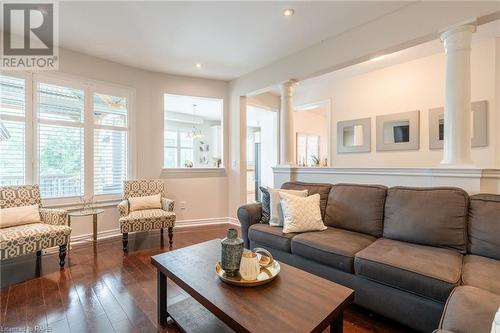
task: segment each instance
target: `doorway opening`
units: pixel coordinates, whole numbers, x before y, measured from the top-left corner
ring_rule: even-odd
[[[261,200],[261,192],[258,187],[262,186],[273,187],[274,180],[272,167],[277,166],[278,148],[278,125],[277,120],[278,114],[276,110],[269,109],[251,105],[247,105],[247,123],[246,157],[247,163],[246,173],[247,177],[247,190],[246,197],[247,203],[257,202]]]

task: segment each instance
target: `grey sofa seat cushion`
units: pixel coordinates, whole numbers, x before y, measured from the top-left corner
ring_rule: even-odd
[[[385,186],[377,185],[343,184],[337,184],[332,187],[328,200],[325,219],[325,225],[368,234],[377,237],[381,237],[383,229],[384,209],[387,189]]]
[[[477,287],[500,295],[500,261],[490,258],[473,255],[467,255],[464,259],[462,278],[463,284]]]
[[[353,273],[354,254],[365,248],[377,239],[372,236],[341,229],[328,227],[325,231],[309,232],[296,235],[292,240],[292,253],[346,272]]]
[[[500,260],[500,195],[488,194],[477,194],[470,197],[469,221],[468,225],[469,237],[469,249],[470,253]]]
[[[332,185],[327,183],[311,183],[303,182],[294,181],[288,182],[282,184],[281,188],[291,190],[308,190],[308,195],[320,194],[320,204],[321,214],[324,221],[325,218],[325,213],[328,199],[329,195]]]
[[[466,236],[466,225],[468,210],[468,195],[463,189],[442,187],[427,188],[393,187],[388,190],[385,208],[385,213],[383,237],[403,241],[432,246],[454,248],[465,254],[467,241]]]
[[[496,312],[500,306],[500,295],[498,295],[482,289],[470,286],[460,286],[454,289],[447,302],[440,323],[439,328],[457,333],[490,333],[494,317]]]
[[[369,246],[356,254],[354,263],[355,273],[360,276],[440,302],[444,303],[451,291],[460,281],[462,261],[463,256],[456,251],[448,249],[437,248],[381,238],[377,240]]]
[[[274,227],[267,224],[255,224],[250,226],[248,234],[248,239],[259,244],[290,253],[291,251],[291,239],[297,234],[286,234],[282,232],[282,227]]]

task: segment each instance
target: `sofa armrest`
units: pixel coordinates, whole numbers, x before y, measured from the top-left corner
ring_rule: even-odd
[[[247,204],[242,206],[238,208],[237,215],[241,225],[241,232],[245,247],[249,248],[248,230],[251,225],[259,223],[262,215],[262,203],[253,203],[251,204]]]
[[[174,200],[166,198],[162,198],[161,201],[162,208],[164,211],[173,212],[174,210]]]
[[[117,205],[119,212],[120,218],[128,216],[129,212],[129,204],[128,200],[123,200]]]
[[[57,225],[66,225],[67,220],[68,216],[68,212],[66,210],[56,209],[51,209],[41,208],[40,211],[41,221],[46,224]]]

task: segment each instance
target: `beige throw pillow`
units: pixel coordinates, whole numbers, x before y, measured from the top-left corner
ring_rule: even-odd
[[[156,194],[156,195],[137,197],[130,197],[129,199],[130,211],[144,210],[149,209],[161,209],[161,194]]]
[[[26,224],[35,223],[39,223],[41,222],[38,205],[29,205],[31,206],[26,206],[6,208],[0,209],[0,228],[4,228]]]
[[[304,198],[295,196],[285,193],[280,193],[281,205],[283,210],[284,220],[283,233],[292,233],[312,231],[319,231],[327,229],[322,220],[320,206],[320,194],[315,194]]]
[[[308,193],[308,190],[295,190],[273,189],[268,189],[270,194],[270,215],[269,226],[283,226],[284,219],[283,218],[283,213],[280,200],[280,193],[288,193],[286,194],[302,197],[307,197]]]

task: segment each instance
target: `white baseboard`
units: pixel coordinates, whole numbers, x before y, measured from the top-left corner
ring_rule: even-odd
[[[238,219],[231,217],[222,217],[218,218],[212,218],[200,219],[184,220],[176,221],[175,228],[182,228],[208,226],[224,224],[230,224],[239,227],[240,225]],[[112,237],[116,237],[121,235],[119,227],[115,229],[106,230],[98,232],[97,236],[98,240]],[[92,238],[92,233],[87,234],[77,235],[71,237],[71,242],[74,243],[91,240]]]

